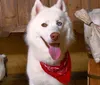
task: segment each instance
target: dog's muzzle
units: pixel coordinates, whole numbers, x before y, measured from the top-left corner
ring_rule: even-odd
[[[49,51],[50,54],[53,59],[56,60],[60,57],[61,54],[60,43],[52,43],[48,44],[42,36],[41,38],[47,47],[48,47]]]

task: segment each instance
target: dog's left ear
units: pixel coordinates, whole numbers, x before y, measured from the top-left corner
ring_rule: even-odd
[[[56,4],[54,6],[60,9],[61,11],[66,12],[66,6],[64,0],[58,0]]]

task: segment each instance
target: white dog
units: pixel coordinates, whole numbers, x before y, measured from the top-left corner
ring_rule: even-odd
[[[60,85],[67,84],[69,81],[71,69],[70,60],[70,58],[67,50],[73,38],[73,34],[72,25],[67,13],[66,10],[65,4],[63,0],[58,0],[56,4],[53,6],[49,8],[43,5],[42,4],[40,0],[36,0],[33,9],[32,7],[31,19],[27,27],[26,40],[26,41],[28,45],[28,55],[27,68],[27,72],[29,79],[29,85]]]

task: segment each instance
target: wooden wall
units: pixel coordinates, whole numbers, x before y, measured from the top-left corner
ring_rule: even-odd
[[[21,32],[25,31],[26,26],[30,18],[30,15],[31,9],[33,5],[35,0],[9,0],[11,1],[7,0],[0,0],[0,31],[4,30],[2,31],[17,32]],[[72,18],[70,19],[74,22],[73,26],[74,24],[74,29],[75,29],[80,32],[83,31],[79,28],[82,27],[82,24],[79,22],[77,20],[74,15],[74,12],[79,9],[84,8],[88,10],[95,8],[96,8],[100,7],[100,0],[65,0],[68,10],[69,16]],[[57,0],[41,0],[43,3],[44,4],[47,6],[51,6],[55,3],[56,3]],[[80,27],[76,26],[79,25]]]
[[[7,0],[0,0],[0,30],[12,32],[21,32],[25,31],[26,26],[30,18],[30,15],[31,9],[33,5],[35,0],[9,0],[11,1]],[[48,0],[42,0],[42,2],[46,5],[48,5]]]
[[[10,74],[16,74],[23,73],[27,70],[25,70],[27,59],[27,47],[24,42],[23,35],[24,34],[19,34],[19,32],[24,32],[26,28],[26,26],[30,18],[30,15],[31,9],[33,5],[35,0],[0,0],[0,36],[5,35],[9,35],[6,33],[11,32],[15,34],[12,34],[8,37],[4,38],[0,38],[0,53],[5,53],[7,55],[8,59],[7,67],[9,75]],[[84,8],[88,10],[91,10],[95,8],[99,8],[100,6],[100,0],[65,0],[65,4],[66,3],[69,15],[73,23],[73,27],[75,31],[76,39],[75,43],[73,45],[69,50],[71,54],[72,64],[72,71],[86,71],[87,69],[87,65],[88,59],[87,54],[85,48],[84,38],[83,31],[83,23],[74,17],[74,12],[79,9]],[[48,6],[52,6],[56,1],[57,0],[41,0],[43,3],[44,4]],[[15,33],[16,31],[17,33],[17,34]]]

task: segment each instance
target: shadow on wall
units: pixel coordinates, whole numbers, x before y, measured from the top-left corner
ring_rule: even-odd
[[[27,52],[27,47],[24,41],[24,33],[13,33],[15,34],[10,34],[9,37],[1,38],[0,39],[0,53],[11,54],[26,54]]]

